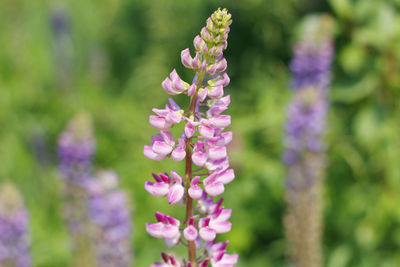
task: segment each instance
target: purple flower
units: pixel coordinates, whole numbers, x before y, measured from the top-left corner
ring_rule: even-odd
[[[86,186],[89,195],[88,208],[88,219],[93,230],[92,242],[97,259],[98,266],[123,267],[131,266],[132,258],[132,252],[130,251],[131,221],[131,216],[127,198],[124,192],[118,188],[118,179],[116,173],[109,171],[104,171],[99,173],[95,179],[88,179]]]
[[[31,259],[29,251],[29,245],[30,241],[29,234],[29,222],[28,213],[23,204],[22,198],[16,188],[10,183],[5,183],[0,186],[0,266],[4,266],[27,267],[31,266]]]
[[[321,239],[321,193],[325,155],[324,156],[325,146],[323,141],[326,125],[326,117],[329,106],[328,94],[331,72],[331,64],[333,59],[332,24],[331,20],[328,16],[310,17],[303,26],[303,38],[294,46],[294,57],[289,66],[293,75],[292,86],[295,94],[287,110],[287,117],[284,142],[286,149],[282,158],[288,167],[287,186],[286,198],[288,203],[288,210],[285,218],[286,232],[290,247],[291,260],[299,266],[321,266],[322,258],[320,245]]]
[[[65,199],[64,208],[64,214],[69,226],[72,237],[73,245],[76,258],[91,256],[98,266],[113,266],[118,267],[131,266],[132,254],[130,250],[130,242],[131,228],[129,208],[125,193],[118,189],[118,179],[115,173],[109,171],[100,172],[96,177],[93,173],[92,160],[95,144],[89,118],[83,115],[79,115],[72,120],[61,134],[59,140],[60,170],[63,178]]]
[[[229,84],[230,80],[226,72],[227,62],[223,55],[227,45],[227,40],[231,22],[231,16],[226,9],[219,9],[207,19],[207,24],[194,39],[195,54],[193,58],[188,47],[181,52],[181,62],[185,67],[193,70],[195,74],[192,83],[185,82],[174,69],[162,83],[163,89],[170,95],[184,94],[190,97],[190,102],[187,110],[183,110],[171,99],[164,109],[152,109],[156,115],[150,115],[150,124],[161,132],[151,138],[151,145],[144,145],[144,154],[147,158],[158,161],[170,157],[175,161],[185,160],[185,175],[179,176],[176,171],[172,171],[170,176],[166,173],[153,174],[154,182],[146,181],[145,186],[146,191],[155,196],[166,196],[170,205],[178,203],[186,205],[186,218],[181,220],[157,212],[156,217],[158,222],[146,225],[147,232],[154,237],[163,238],[169,247],[179,245],[183,238],[187,240],[189,249],[189,260],[178,261],[175,257],[162,253],[163,262],[156,263],[151,266],[180,266],[184,267],[199,266],[233,266],[237,261],[237,255],[230,256],[223,250],[219,251],[217,256],[212,253],[207,253],[208,247],[202,245],[204,239],[211,248],[217,234],[225,233],[231,230],[232,224],[228,221],[232,211],[221,206],[222,200],[214,203],[212,197],[222,194],[225,190],[225,186],[235,178],[234,171],[230,168],[226,146],[232,141],[232,132],[223,132],[231,123],[231,116],[222,113],[227,110],[230,103],[230,95],[224,96],[224,88]],[[168,130],[178,123],[183,124],[183,131],[177,139]],[[196,250],[202,250],[206,253],[204,257],[196,258]],[[197,199],[197,209],[194,209],[194,203]],[[195,169],[193,165],[200,167]]]

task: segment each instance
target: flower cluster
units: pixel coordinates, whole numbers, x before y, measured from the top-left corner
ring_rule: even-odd
[[[6,183],[0,186],[0,266],[4,266],[27,267],[31,266],[31,259],[29,251],[29,236],[28,232],[29,224],[29,220],[27,211],[24,206],[20,195],[16,188],[10,183]]]
[[[285,132],[285,142],[286,150],[283,156],[285,162],[288,166],[287,189],[286,196],[288,208],[285,220],[286,232],[290,245],[290,256],[294,266],[304,267],[313,266],[321,266],[322,262],[321,244],[322,211],[321,194],[324,164],[325,159],[323,137],[326,127],[325,122],[329,104],[328,94],[331,70],[330,68],[333,58],[332,27],[330,18],[325,16],[311,17],[304,25],[302,38],[294,47],[294,58],[290,65],[293,75],[293,87],[295,95],[288,108]]]
[[[95,143],[89,118],[82,114],[72,119],[60,136],[58,149],[60,160],[60,167],[65,187],[65,197],[64,212],[72,237],[76,261],[85,266],[130,266],[132,259],[132,254],[130,250],[130,234],[131,230],[130,213],[125,193],[117,188],[118,184],[118,177],[113,172],[101,172],[97,175],[93,174],[92,158],[94,153]]]
[[[126,267],[131,266],[132,254],[130,250],[131,218],[127,198],[124,192],[118,188],[118,177],[113,171],[104,171],[97,174],[97,178],[88,180],[86,187],[89,196],[88,209],[88,214],[89,220],[92,224],[93,241],[97,259],[98,267]]]
[[[156,216],[157,223],[147,224],[146,229],[149,234],[157,238],[163,238],[169,247],[187,242],[189,249],[189,261],[177,261],[173,255],[162,254],[163,263],[156,263],[151,266],[203,266],[232,266],[237,262],[238,256],[225,254],[227,243],[215,243],[216,234],[229,232],[232,224],[228,221],[232,211],[222,206],[222,198],[214,203],[213,197],[221,195],[225,189],[225,185],[231,182],[235,177],[233,169],[229,169],[229,163],[226,147],[232,140],[232,133],[223,130],[231,124],[231,116],[222,114],[228,107],[230,103],[230,95],[224,96],[224,88],[231,82],[225,71],[227,67],[227,62],[222,53],[227,47],[227,40],[231,22],[231,16],[226,9],[219,9],[207,19],[207,24],[194,39],[195,57],[191,56],[189,47],[181,52],[181,62],[187,68],[192,69],[195,73],[192,83],[185,82],[174,69],[162,83],[162,87],[170,95],[185,94],[190,97],[190,104],[187,110],[182,109],[171,97],[164,109],[153,109],[155,115],[151,115],[149,119],[151,125],[161,132],[152,138],[151,145],[144,146],[144,155],[150,159],[158,161],[170,157],[175,161],[181,161],[185,159],[186,167],[184,176],[179,175],[177,171],[166,173],[153,174],[154,181],[145,181],[145,190],[153,195],[161,197],[166,196],[170,204],[182,203],[186,205],[186,217],[183,221],[157,211]],[[180,122],[184,124],[181,134],[176,140],[169,129]],[[196,258],[196,250],[203,250],[202,257]],[[197,170],[192,170],[192,164],[199,166]],[[194,209],[193,200],[197,200],[197,204]]]

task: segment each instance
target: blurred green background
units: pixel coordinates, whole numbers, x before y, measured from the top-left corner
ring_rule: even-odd
[[[237,177],[226,189],[225,206],[233,208],[233,230],[220,238],[230,240],[229,251],[241,254],[238,267],[286,266],[284,233],[281,219],[285,210],[284,195],[285,166],[281,163],[283,126],[286,106],[290,98],[288,65],[296,27],[306,15],[316,12],[327,12],[336,20],[336,57],[333,68],[332,100],[327,138],[329,160],[324,198],[325,208],[324,250],[326,267],[355,266],[400,267],[400,0],[248,0],[244,1],[178,0],[171,1],[159,0],[76,0],[64,1],[0,0],[0,179],[13,179],[22,192],[31,216],[32,248],[34,267],[69,266],[71,259],[68,237],[61,213],[60,182],[57,167],[56,144],[58,135],[68,120],[77,112],[86,111],[92,113],[97,141],[96,165],[116,170],[131,198],[133,207],[135,266],[148,266],[159,258],[160,253],[165,247],[164,242],[146,235],[143,223],[154,221],[154,211],[180,213],[171,209],[166,201],[147,194],[142,186],[152,172],[183,168],[169,159],[161,163],[148,160],[142,154],[143,147],[156,132],[148,123],[151,107],[163,107],[168,97],[161,88],[160,83],[174,67],[187,80],[191,80],[193,74],[180,65],[180,51],[191,46],[193,38],[199,31],[212,11],[219,7],[227,7],[234,17],[226,55],[231,83],[228,90],[232,100],[230,111],[234,140],[229,154]],[[186,106],[187,99],[178,96],[177,102]]]

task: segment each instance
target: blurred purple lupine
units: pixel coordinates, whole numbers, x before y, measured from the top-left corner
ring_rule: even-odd
[[[29,245],[30,241],[29,236],[29,220],[28,213],[24,205],[21,197],[18,191],[13,184],[7,182],[0,186],[0,266],[9,267],[27,267],[31,266],[31,259],[29,251]]]
[[[96,179],[89,179],[86,187],[89,193],[88,214],[89,220],[93,223],[91,229],[91,233],[93,237],[94,248],[97,260],[98,267],[127,267],[131,266],[132,258],[132,252],[130,249],[131,225],[131,221],[130,211],[128,207],[128,201],[124,192],[118,188],[118,177],[114,172],[108,171],[103,171],[98,174]]]
[[[130,249],[130,236],[131,232],[130,217],[130,212],[125,194],[117,188],[118,182],[117,176],[111,172],[102,172],[97,176],[93,175],[92,159],[95,148],[95,144],[90,119],[83,114],[72,119],[60,136],[58,152],[60,159],[60,165],[65,187],[65,206],[64,212],[72,238],[74,251],[76,252],[74,266],[88,267],[93,266],[130,266],[132,259],[132,253]]]
[[[226,9],[218,9],[207,20],[206,26],[202,28],[201,33],[194,38],[195,56],[191,57],[189,47],[181,52],[181,61],[186,68],[193,69],[195,75],[191,84],[182,80],[175,69],[169,75],[162,83],[162,87],[168,94],[175,95],[183,93],[190,97],[190,104],[188,109],[184,110],[171,99],[164,109],[153,108],[155,115],[151,115],[149,119],[151,125],[161,132],[153,137],[150,146],[144,146],[144,155],[150,159],[158,161],[170,156],[175,161],[185,160],[185,173],[183,177],[176,172],[153,174],[154,182],[146,181],[145,188],[150,194],[161,197],[166,196],[169,204],[184,204],[186,208],[186,217],[183,221],[159,212],[155,214],[157,223],[146,224],[146,231],[154,237],[164,239],[168,247],[187,243],[188,249],[188,260],[178,260],[172,255],[162,253],[163,262],[154,263],[151,267],[164,266],[197,267],[216,266],[234,266],[237,262],[239,256],[226,254],[226,247],[228,243],[215,243],[216,235],[230,231],[232,225],[228,220],[231,215],[232,209],[225,209],[222,205],[223,197],[214,203],[213,197],[219,196],[224,192],[225,186],[234,179],[234,172],[229,167],[226,145],[232,140],[232,133],[222,131],[231,124],[230,116],[221,114],[227,109],[230,102],[230,95],[224,96],[224,88],[231,82],[225,71],[227,67],[227,62],[222,53],[227,47],[227,40],[231,22],[231,16]],[[182,122],[185,128],[179,138],[175,139],[172,133],[168,131],[171,127]],[[193,163],[200,168],[193,171]],[[197,199],[195,209],[193,201]]]
[[[309,17],[304,24],[301,38],[294,48],[294,57],[290,65],[293,76],[293,87],[295,95],[288,108],[287,114],[285,142],[286,150],[283,157],[285,162],[288,166],[287,189],[286,196],[288,207],[285,219],[286,232],[290,247],[290,259],[294,267],[311,267],[322,266],[321,240],[322,224],[322,210],[321,195],[325,157],[325,147],[323,141],[326,117],[329,106],[328,96],[331,73],[331,63],[333,59],[333,25],[330,17],[324,16]]]

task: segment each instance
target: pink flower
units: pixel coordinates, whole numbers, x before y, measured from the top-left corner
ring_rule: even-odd
[[[153,177],[157,182],[153,182],[145,181],[145,190],[149,193],[155,196],[159,196],[159,197],[167,195],[168,201],[171,205],[176,203],[180,201],[184,194],[184,188],[182,184],[182,178],[178,175],[176,171],[171,171],[171,177],[167,174],[161,173],[157,175],[153,173]]]
[[[158,223],[151,224],[147,223],[146,226],[146,231],[152,236],[156,238],[164,238],[167,245],[172,246],[176,244],[177,244],[181,235],[179,229],[180,224],[179,220],[176,219],[170,216],[164,215],[164,214],[160,212],[156,212],[155,216],[158,222]]]

